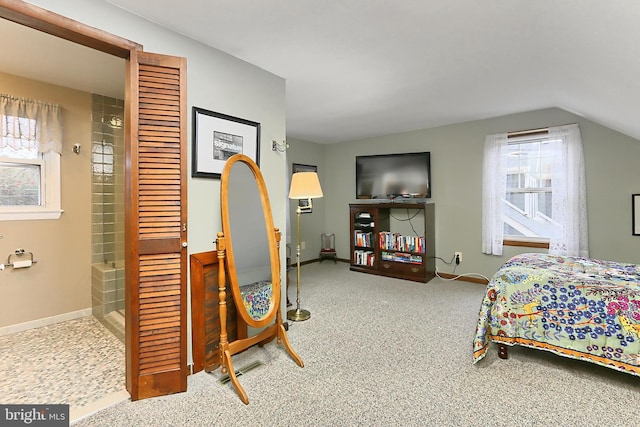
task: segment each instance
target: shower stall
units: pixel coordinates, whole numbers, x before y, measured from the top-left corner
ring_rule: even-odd
[[[91,155],[92,171],[92,279],[92,311],[94,316],[119,338],[124,341],[124,196],[124,100],[92,94],[92,151]]]

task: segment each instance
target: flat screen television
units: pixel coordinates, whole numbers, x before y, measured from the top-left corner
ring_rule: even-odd
[[[407,153],[378,155],[356,156],[356,199],[384,199],[407,198],[431,198],[430,152],[419,152],[417,153]]]

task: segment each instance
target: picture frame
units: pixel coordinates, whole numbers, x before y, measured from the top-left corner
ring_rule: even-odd
[[[259,165],[260,123],[208,110],[193,106],[192,137],[192,177],[203,178],[220,179],[226,160],[234,154],[241,153],[247,155]]]
[[[317,166],[313,165],[309,165],[296,163],[292,163],[292,174],[299,172],[317,172]],[[298,199],[298,205],[301,209],[302,214],[308,213],[312,213],[312,207],[313,206],[309,207],[309,200],[305,199]]]
[[[640,236],[640,194],[632,194],[632,235],[636,236]]]

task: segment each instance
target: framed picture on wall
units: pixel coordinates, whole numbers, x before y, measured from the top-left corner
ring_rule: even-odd
[[[640,194],[632,194],[632,230],[633,230],[632,234],[636,236],[640,236]]]
[[[192,177],[198,177],[219,179],[227,159],[233,155],[240,153],[248,156],[259,165],[259,154],[260,124],[255,122],[199,108],[193,106],[193,124]]]
[[[313,165],[307,165],[303,164],[293,163],[292,166],[292,173],[303,172],[317,172],[317,166]],[[309,207],[309,199],[298,199],[298,205],[301,209],[301,213],[312,213],[312,207]]]

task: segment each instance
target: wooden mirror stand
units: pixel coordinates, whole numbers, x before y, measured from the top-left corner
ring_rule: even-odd
[[[221,214],[223,232],[218,233],[216,248],[220,267],[218,271],[220,332],[219,355],[216,365],[221,366],[221,372],[227,375],[244,403],[249,404],[248,396],[238,380],[232,361],[232,356],[256,344],[263,345],[276,338],[278,345],[282,343],[290,356],[300,368],[305,365],[290,345],[282,319],[281,306],[280,266],[279,250],[281,233],[273,224],[273,219],[265,183],[257,164],[250,158],[240,153],[227,159],[221,178]],[[228,273],[230,288],[237,311],[238,320],[252,328],[265,328],[251,338],[239,332],[236,340],[229,342],[226,325],[227,313],[226,277],[225,269]],[[258,308],[251,306],[251,301],[255,300],[258,291],[261,300]]]

